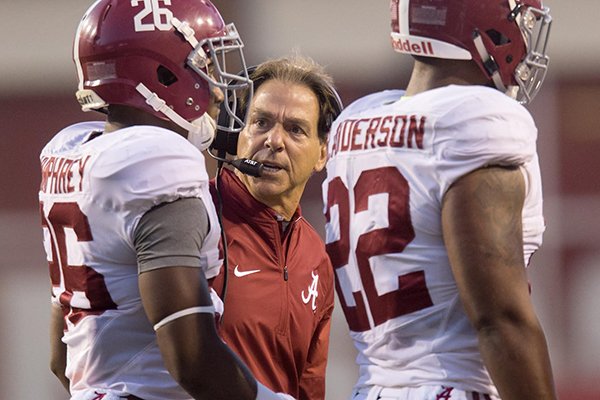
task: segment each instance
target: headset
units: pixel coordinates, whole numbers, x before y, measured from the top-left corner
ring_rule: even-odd
[[[249,96],[247,93],[244,98],[237,104],[229,104],[221,103],[217,126],[218,126],[215,137],[208,150],[208,154],[213,158],[218,161],[217,174],[217,179],[224,163],[231,165],[236,169],[245,174],[256,177],[261,177],[263,167],[262,163],[253,160],[242,158],[228,159],[227,154],[237,157],[237,146],[239,134],[244,127],[246,122],[246,108],[249,107]],[[235,118],[229,119],[229,114],[225,111],[228,107],[235,110]],[[248,77],[256,70],[257,66],[249,66],[247,70]],[[257,84],[252,81],[253,89]],[[233,101],[238,102],[237,98]],[[235,106],[234,109],[229,107]],[[213,151],[217,152],[216,156]]]
[[[221,232],[221,241],[223,253],[223,285],[221,295],[221,299],[225,305],[228,280],[228,267],[227,240],[222,221],[222,200],[220,190],[220,182],[221,170],[224,163],[232,166],[241,172],[254,177],[260,177],[263,169],[263,164],[254,160],[243,158],[228,159],[226,155],[237,156],[237,144],[240,131],[245,127],[247,110],[250,105],[250,95],[246,94],[239,104],[221,104],[221,110],[219,114],[218,127],[215,137],[207,152],[213,158],[218,162],[216,171],[215,184],[217,199],[216,209]],[[324,114],[320,112],[318,132],[329,132],[334,121],[339,115],[343,109],[343,103],[333,85],[325,84],[325,94],[318,98],[320,104],[327,104],[329,109]],[[255,80],[252,76],[258,66],[247,67],[247,73],[252,81],[253,89],[248,93],[253,93],[262,83],[273,78],[267,76]],[[230,119],[225,107],[236,110],[235,118]],[[219,323],[223,323],[224,315],[220,316]],[[231,102],[238,102],[237,98]],[[217,152],[216,156],[213,151]]]

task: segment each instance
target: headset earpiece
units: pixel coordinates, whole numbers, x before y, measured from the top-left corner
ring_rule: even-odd
[[[245,123],[246,111],[249,104],[248,93],[246,97],[240,100],[238,104],[231,104],[227,105],[223,102],[221,105],[215,137],[208,151],[208,155],[218,161],[219,168],[225,163],[232,166],[241,172],[247,175],[258,177],[262,175],[263,166],[262,163],[249,159],[243,158],[227,159],[227,154],[237,157],[237,146],[239,133],[243,128]],[[235,115],[237,120],[233,120],[233,126],[230,126],[229,114],[227,110],[228,105],[230,110],[235,110]],[[247,76],[250,76],[256,68],[255,66],[247,68]],[[221,127],[230,127],[230,131]],[[212,154],[215,149],[217,154]]]
[[[210,146],[210,150],[216,150],[220,156],[225,156],[224,152],[225,153],[233,155],[237,155],[237,144],[238,134],[233,132],[229,132],[219,129],[218,128],[214,139]]]
[[[221,128],[221,127],[229,125],[229,116],[226,110],[226,106],[223,102],[220,107],[220,111],[218,119],[217,130],[213,141],[210,146],[210,150],[216,150],[218,155],[224,158],[226,154],[237,155],[237,142],[239,133],[235,132],[230,132]],[[242,121],[244,121],[244,112],[238,108],[236,111],[236,116]],[[242,128],[237,121],[234,121],[234,129]]]
[[[226,154],[233,155],[237,155],[237,145],[239,132],[230,132],[220,128],[218,128],[215,135],[213,142],[210,147],[211,150],[216,150],[220,157],[225,157]],[[246,112],[248,105],[248,99],[247,96],[241,100],[235,109],[235,116],[241,121],[246,122]],[[222,102],[218,119],[218,127],[229,126],[228,125],[228,114],[226,110],[226,105]],[[257,66],[251,66],[247,68],[247,75],[249,76],[256,70]],[[236,120],[233,127],[237,130],[241,130],[243,127]],[[228,106],[232,109],[232,103]]]

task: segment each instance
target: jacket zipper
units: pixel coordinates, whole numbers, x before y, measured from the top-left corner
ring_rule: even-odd
[[[277,224],[276,241],[278,257],[280,268],[283,267],[283,277],[284,283],[282,286],[282,301],[279,320],[277,329],[278,333],[286,336],[290,333],[288,332],[289,324],[289,290],[288,283],[289,275],[287,265],[287,249],[284,248],[285,240],[281,227],[281,220]]]

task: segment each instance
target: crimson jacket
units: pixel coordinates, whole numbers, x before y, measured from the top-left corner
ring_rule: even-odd
[[[275,391],[287,393],[300,400],[317,400],[325,398],[325,377],[331,319],[334,303],[334,284],[333,270],[321,238],[308,222],[301,216],[300,208],[297,209],[286,231],[282,234],[282,219],[271,209],[253,198],[244,185],[231,170],[223,169],[219,184],[223,205],[223,228],[227,236],[228,258],[228,282],[222,323],[219,328],[222,338],[245,362],[258,380]],[[211,284],[222,298],[224,269]],[[211,183],[211,192],[217,205],[214,179]]]

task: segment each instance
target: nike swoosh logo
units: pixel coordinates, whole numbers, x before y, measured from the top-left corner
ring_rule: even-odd
[[[259,272],[260,272],[260,269],[251,270],[245,271],[240,271],[239,269],[239,265],[236,265],[235,269],[234,270],[234,275],[237,277],[242,277]]]

